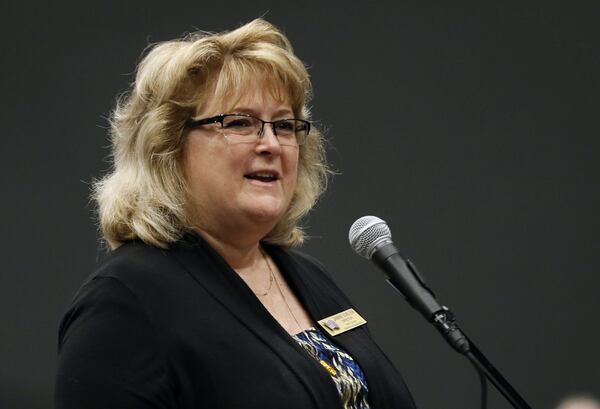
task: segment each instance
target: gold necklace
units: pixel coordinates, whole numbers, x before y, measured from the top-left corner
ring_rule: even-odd
[[[289,312],[295,323],[300,331],[302,331],[302,327],[301,327],[288,302],[285,296],[278,279],[276,278],[275,277],[275,282],[279,292],[280,293]],[[270,271],[272,277],[274,277],[274,274],[270,264],[265,255],[265,260]]]
[[[273,286],[274,276],[273,272],[269,264],[265,254],[261,247],[260,251],[268,267],[269,271],[269,285],[267,289],[264,293],[258,293],[253,290],[251,291],[257,296],[263,297],[267,295],[268,295],[271,290],[272,286]]]

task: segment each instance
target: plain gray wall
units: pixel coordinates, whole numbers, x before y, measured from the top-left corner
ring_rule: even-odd
[[[373,265],[353,254],[346,241],[348,226],[365,213],[379,215],[390,224],[397,246],[418,265],[441,300],[452,308],[466,332],[534,408],[551,408],[564,395],[584,391],[598,394],[600,374],[599,296],[599,134],[600,3],[594,1],[439,2],[339,3],[323,4],[271,2],[129,2],[17,3],[3,6],[1,161],[3,233],[0,279],[0,408],[50,408],[55,364],[57,323],[75,291],[101,257],[88,196],[90,181],[108,168],[107,118],[117,93],[127,87],[139,55],[148,43],[171,39],[196,28],[219,32],[262,15],[286,31],[299,56],[309,65],[315,88],[314,117],[327,131],[330,161],[340,174],[333,179],[328,192],[307,221],[311,238],[304,250],[320,258],[368,319],[379,342],[402,371],[421,409],[477,407],[479,389],[475,372],[385,282]],[[495,391],[491,392],[489,409],[510,408]]]

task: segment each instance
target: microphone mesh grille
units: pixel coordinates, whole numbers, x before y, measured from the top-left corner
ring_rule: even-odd
[[[350,228],[349,233],[349,241],[352,248],[360,255],[365,258],[370,259],[372,255],[379,246],[385,243],[391,242],[391,232],[385,221],[375,216],[364,216],[355,221]]]

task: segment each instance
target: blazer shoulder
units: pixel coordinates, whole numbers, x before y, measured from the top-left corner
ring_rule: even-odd
[[[97,280],[107,278],[114,279],[138,296],[142,301],[154,297],[162,297],[169,291],[176,291],[188,285],[188,274],[174,256],[171,249],[163,249],[151,246],[139,241],[132,241],[124,244],[110,253],[100,262],[92,273],[84,281],[80,289]]]
[[[140,241],[131,241],[110,252],[105,259],[100,262],[88,281],[95,278],[108,277],[123,281],[142,275],[154,274],[162,272],[165,268],[169,269],[176,268],[177,265],[169,255],[167,250],[151,246]]]
[[[157,315],[157,311],[166,305],[171,305],[174,297],[182,290],[189,287],[188,275],[170,253],[170,250],[153,247],[139,241],[131,241],[110,252],[99,264],[81,285],[72,300],[66,316],[72,315],[83,308],[90,308],[102,310],[107,305],[116,305],[120,302],[127,303],[129,310],[139,309],[150,318],[150,322],[155,322]],[[110,300],[114,304],[107,304]]]

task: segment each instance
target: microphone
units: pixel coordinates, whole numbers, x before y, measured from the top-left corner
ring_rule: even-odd
[[[364,216],[355,221],[349,229],[349,242],[354,251],[361,256],[374,261],[386,274],[388,283],[403,295],[410,305],[423,315],[427,321],[433,324],[456,350],[464,354],[469,351],[469,343],[465,335],[460,331],[450,310],[438,303],[433,292],[426,286],[425,282],[413,263],[409,260],[402,257],[399,251],[393,244],[391,232],[385,221],[375,216]]]
[[[412,262],[402,257],[392,241],[391,231],[384,220],[374,216],[364,216],[355,221],[349,231],[349,239],[351,247],[361,256],[374,261],[386,274],[388,283],[404,296],[409,303],[437,328],[449,344],[457,351],[467,357],[477,370],[482,384],[482,407],[485,407],[487,392],[485,385],[485,378],[489,379],[508,401],[517,409],[532,409],[527,403],[474,344],[466,336],[457,326],[454,316],[448,308],[439,304]]]

